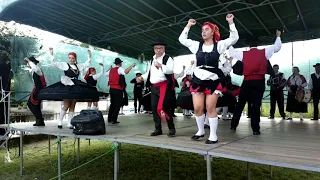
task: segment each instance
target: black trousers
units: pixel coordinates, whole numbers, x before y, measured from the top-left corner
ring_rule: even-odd
[[[141,108],[142,102],[142,92],[134,92],[134,108],[136,113],[138,111],[139,113]]]
[[[319,110],[318,106],[320,97],[320,92],[314,92],[313,95],[313,100],[314,114],[314,119],[319,119]]]
[[[248,111],[247,116],[250,117],[251,117],[252,105],[251,97],[249,96],[247,100],[247,105]]]
[[[176,103],[177,105],[176,100],[176,91],[174,90],[172,90],[172,94],[171,107],[171,112],[173,116],[175,112],[175,110],[177,106]]]
[[[123,104],[123,90],[121,90],[110,88],[109,92],[110,94],[111,103],[109,108],[108,117],[108,122],[116,122],[117,120],[120,109]]]
[[[28,100],[27,105],[30,110],[34,116],[35,116],[36,120],[44,120],[41,109],[41,101],[39,101],[36,97],[38,93],[39,93],[41,89],[37,88],[34,88]]]
[[[260,120],[260,109],[262,101],[262,99],[265,89],[265,81],[263,80],[252,80],[248,81],[243,81],[240,92],[239,99],[234,111],[233,117],[231,123],[231,127],[235,129],[238,125],[241,117],[241,114],[248,99],[250,99],[252,104],[251,113],[251,126],[253,131],[255,132],[260,130],[260,124],[259,126]]]
[[[158,87],[153,87],[155,86],[151,87],[151,104],[153,113],[153,117],[155,125],[155,129],[161,130],[162,129],[161,124],[161,118],[159,115],[157,110],[158,104],[160,97],[160,88]],[[168,120],[167,118],[167,124],[169,129],[175,129],[172,116],[171,111],[172,91],[169,86],[167,86],[164,98],[162,109],[168,114],[169,118]]]
[[[279,114],[280,112],[281,117],[285,118],[284,105],[284,98],[283,89],[278,89],[276,90],[271,90],[270,93],[270,106],[271,104],[270,112],[270,116],[273,117],[274,117],[276,106],[276,101],[278,105]]]

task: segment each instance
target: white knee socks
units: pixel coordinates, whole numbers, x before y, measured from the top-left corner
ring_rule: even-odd
[[[204,124],[210,126],[209,121],[208,113],[206,113]]]
[[[205,134],[204,126],[205,116],[204,114],[201,116],[196,116],[196,120],[198,128],[198,132],[194,135],[201,136]]]
[[[209,118],[210,128],[210,134],[208,139],[211,141],[217,141],[218,139],[216,132],[217,131],[218,123],[218,118],[216,117],[214,118]]]
[[[61,126],[62,126],[62,122],[66,113],[67,112],[62,110],[61,109],[60,114],[58,122],[58,125]]]
[[[68,122],[67,127],[72,127],[71,122],[72,117],[73,119],[74,113],[75,112],[69,112],[68,115]]]

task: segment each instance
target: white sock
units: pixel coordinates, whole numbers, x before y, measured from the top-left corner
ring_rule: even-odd
[[[290,118],[294,117],[293,116],[293,113],[291,111],[289,117]]]
[[[196,120],[198,128],[198,132],[194,135],[196,135],[200,136],[205,134],[204,125],[205,116],[204,114],[201,116],[196,116]]]
[[[59,127],[61,125],[62,127],[62,122],[66,113],[67,112],[62,110],[61,109],[60,114],[58,122]]]
[[[228,109],[228,107],[223,107],[223,112],[222,119],[227,119]]]
[[[209,126],[210,126],[209,122],[208,113],[206,113],[204,124],[208,125]]]
[[[217,131],[218,123],[218,118],[216,117],[214,118],[209,118],[210,128],[210,134],[208,139],[211,141],[217,141],[218,139],[216,132]]]
[[[303,113],[299,113],[300,119],[303,119]]]
[[[67,126],[70,127],[72,127],[71,122],[72,117],[73,119],[74,113],[75,112],[69,112],[68,115],[68,122]]]

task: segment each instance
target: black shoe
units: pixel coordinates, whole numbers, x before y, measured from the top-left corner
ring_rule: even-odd
[[[173,117],[177,117],[174,113],[172,116]]]
[[[208,140],[206,140],[205,144],[214,144],[218,142],[218,140],[214,141]]]
[[[62,125],[58,125],[58,128],[61,129],[62,129]]]
[[[162,135],[163,134],[162,131],[163,130],[157,129],[149,135],[154,136]]]
[[[318,118],[313,118],[310,120],[318,120]]]
[[[287,120],[291,120],[293,119],[289,117],[288,119],[287,117]]]
[[[32,125],[35,126],[45,126],[45,124],[43,120],[36,120],[36,123]]]
[[[269,116],[268,120],[269,119],[274,119],[274,116]]]
[[[202,137],[204,137],[204,133],[203,135],[198,136],[200,135],[194,135],[190,138],[193,140],[197,140],[201,138]]]
[[[253,135],[260,135],[262,133],[259,131],[255,131],[254,130]]]
[[[210,129],[210,126],[206,124],[204,126],[205,129]]]
[[[176,130],[174,129],[169,129],[169,132],[167,136],[172,137],[174,137],[176,133]]]
[[[112,124],[116,124],[121,123],[117,121],[113,121],[115,122],[112,122]]]
[[[236,131],[236,128],[230,127],[230,130],[235,131]]]
[[[287,118],[284,116],[283,115],[282,120],[285,120]]]

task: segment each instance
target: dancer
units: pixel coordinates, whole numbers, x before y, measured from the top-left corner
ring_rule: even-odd
[[[193,141],[205,136],[204,128],[204,122],[205,118],[204,111],[204,104],[206,105],[206,109],[208,113],[210,126],[210,135],[205,144],[209,144],[218,143],[218,138],[216,132],[218,124],[218,119],[216,111],[216,104],[219,96],[225,85],[225,76],[223,71],[231,72],[231,65],[229,61],[226,61],[224,67],[219,61],[220,54],[221,54],[230,46],[236,43],[239,38],[238,32],[235,27],[233,20],[234,16],[230,13],[226,17],[230,27],[230,34],[229,38],[220,41],[220,35],[218,27],[216,25],[206,21],[202,26],[202,34],[203,42],[200,42],[188,39],[188,33],[191,27],[197,23],[194,19],[190,19],[187,25],[184,29],[179,38],[180,43],[189,48],[192,53],[196,55],[196,67],[193,75],[192,84],[190,91],[192,92],[194,109],[198,128],[198,132],[192,137]]]
[[[131,80],[130,83],[134,84],[133,95],[134,93],[134,105],[135,113],[140,113],[142,102],[142,92],[144,88],[144,83],[138,83],[136,80],[136,78],[140,77],[142,74],[139,72],[137,72],[136,75],[136,77]]]
[[[109,89],[110,94],[111,102],[109,109],[108,116],[108,122],[114,124],[118,124],[119,122],[117,121],[120,109],[123,104],[124,90],[126,86],[125,75],[129,73],[135,65],[135,63],[134,63],[126,69],[125,70],[122,66],[122,62],[123,62],[120,58],[116,58],[114,64],[117,66],[109,70],[106,75],[109,79],[108,85],[110,86],[110,91]]]
[[[302,122],[303,120],[303,113],[306,113],[308,110],[308,104],[304,102],[298,102],[296,99],[296,93],[298,89],[302,89],[306,87],[307,86],[307,82],[304,76],[298,73],[300,72],[300,71],[298,67],[293,67],[292,71],[293,73],[288,79],[287,83],[288,93],[287,104],[286,111],[289,112],[290,112],[289,117],[287,120],[292,120],[293,116],[293,113],[299,113],[300,119]]]
[[[314,114],[313,118],[310,120],[318,120],[319,116],[319,110],[318,106],[320,97],[320,63],[316,63],[313,67],[315,68],[315,73],[311,74],[310,80],[309,83],[309,89],[313,90],[312,91],[313,100]]]
[[[91,57],[91,52],[92,51],[88,50],[88,60],[83,64],[77,64],[77,54],[73,52],[68,54],[69,62],[55,62],[53,54],[53,48],[49,48],[50,52],[52,64],[60,69],[64,71],[64,76],[61,77],[61,81],[51,85],[41,90],[38,96],[39,99],[46,100],[63,101],[63,107],[61,110],[59,119],[58,124],[58,128],[61,129],[62,127],[62,121],[67,111],[69,110],[68,115],[68,122],[67,126],[72,129],[71,120],[74,115],[75,106],[77,101],[82,101],[86,102],[90,100],[98,101],[99,97],[105,95],[105,93],[98,92],[96,88],[85,83],[79,80],[78,81],[79,72],[86,68],[90,67]]]
[[[176,132],[172,117],[172,113],[170,111],[172,99],[172,91],[175,86],[174,73],[173,75],[174,61],[170,56],[165,53],[165,46],[168,45],[161,40],[157,40],[159,41],[152,44],[155,54],[148,71],[137,79],[138,82],[146,81],[146,86],[151,85],[151,100],[153,115],[155,126],[155,130],[151,134],[151,136],[155,136],[162,135],[161,118],[163,121],[167,121],[167,123],[169,130],[168,136],[174,136]]]
[[[270,99],[271,99],[270,103],[271,107],[270,110],[270,114],[269,119],[274,119],[274,117],[276,106],[276,101],[278,104],[278,109],[280,114],[283,119],[285,119],[284,106],[284,98],[283,89],[286,84],[286,82],[284,74],[278,71],[279,70],[279,66],[276,64],[272,66],[275,73],[275,75],[274,77],[270,76],[269,80],[267,81],[267,85],[270,86]]]
[[[185,91],[190,91],[190,88],[192,84],[192,77],[194,66],[194,62],[196,61],[192,60],[190,65],[186,71],[186,76],[182,79],[181,83],[182,89],[181,87],[181,92],[179,93],[178,97],[179,98],[180,93],[183,93]],[[186,116],[192,116],[192,110],[188,109],[183,109],[183,115]],[[177,103],[178,101],[178,100],[177,98]],[[182,101],[184,101],[183,99]],[[193,110],[193,107],[192,108]]]
[[[28,107],[32,113],[36,118],[36,123],[32,125],[35,126],[45,126],[44,120],[41,109],[41,99],[40,101],[37,97],[39,93],[42,89],[46,87],[46,83],[43,72],[42,71],[41,69],[37,64],[40,62],[33,57],[27,57],[24,59],[30,67],[31,69],[32,76],[34,83],[34,87],[30,95],[29,99],[27,103]]]
[[[276,33],[277,38],[273,46],[260,50],[256,48],[258,45],[258,40],[253,37],[249,45],[251,49],[243,52],[234,50],[233,47],[229,47],[229,52],[230,56],[237,59],[243,63],[243,71],[244,79],[242,84],[238,102],[235,109],[232,120],[230,129],[235,131],[239,123],[240,117],[246,102],[249,98],[252,102],[251,125],[253,131],[253,135],[260,135],[260,109],[262,101],[263,94],[265,90],[265,74],[267,73],[268,65],[268,61],[274,53],[278,52],[281,48],[281,40],[280,38],[281,32],[277,30]]]
[[[97,74],[95,68],[89,68],[84,78],[86,80],[87,84],[92,85],[90,86],[96,87],[97,85],[97,79],[99,79],[104,73],[104,67],[102,63],[99,63],[99,64],[101,67],[102,68],[100,73]],[[93,105],[92,109],[98,109],[98,101],[93,101],[95,102],[90,101],[92,102],[88,102],[88,109],[90,109],[93,103]]]

